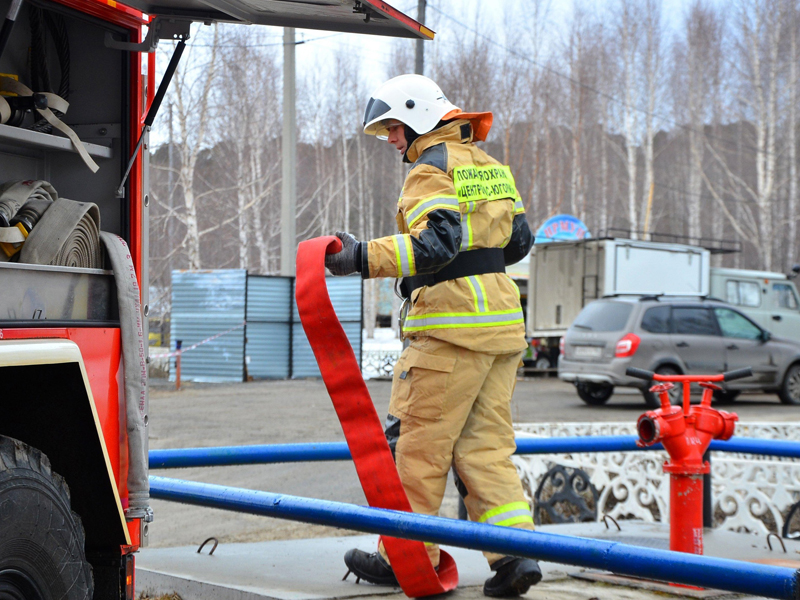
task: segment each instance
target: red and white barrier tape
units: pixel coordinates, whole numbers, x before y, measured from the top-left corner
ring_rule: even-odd
[[[194,349],[202,345],[245,326],[246,321],[243,321],[242,323],[228,330],[221,332],[203,340],[188,347],[168,353],[158,355],[159,358],[164,357],[168,358],[177,356]]]

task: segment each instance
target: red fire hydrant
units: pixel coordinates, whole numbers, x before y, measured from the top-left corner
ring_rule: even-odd
[[[652,387],[651,391],[658,394],[662,408],[641,415],[637,423],[639,438],[638,445],[644,447],[661,442],[671,458],[664,464],[664,471],[670,474],[670,550],[698,554],[703,554],[703,475],[710,472],[710,464],[702,458],[712,439],[726,440],[733,436],[738,415],[710,407],[713,392],[722,388],[711,382],[747,376],[751,373],[749,369],[713,376],[654,375],[650,372],[630,369],[628,375],[639,376],[645,375],[661,383]],[[683,383],[683,406],[671,406],[668,392],[673,386],[673,382]],[[704,389],[700,406],[690,406],[690,382],[698,382]]]

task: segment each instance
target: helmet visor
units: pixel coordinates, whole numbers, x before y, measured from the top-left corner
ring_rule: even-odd
[[[363,125],[365,126],[369,123],[377,119],[391,110],[391,107],[385,102],[379,99],[374,98],[370,98],[366,108]]]

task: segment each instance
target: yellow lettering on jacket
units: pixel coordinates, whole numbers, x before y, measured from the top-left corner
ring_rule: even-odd
[[[453,169],[454,184],[459,202],[465,202],[479,200],[496,200],[509,198],[514,199],[518,196],[514,179],[508,166],[499,165],[476,166],[460,166]]]

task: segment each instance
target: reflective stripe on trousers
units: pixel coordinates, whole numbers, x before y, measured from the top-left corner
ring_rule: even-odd
[[[521,307],[507,310],[467,313],[438,313],[422,315],[408,315],[403,331],[418,331],[432,329],[502,326],[523,323],[523,315]]]
[[[479,522],[484,523],[501,526],[510,526],[521,523],[528,523],[533,524],[533,520],[530,508],[528,504],[524,502],[514,502],[489,510],[479,518]]]

